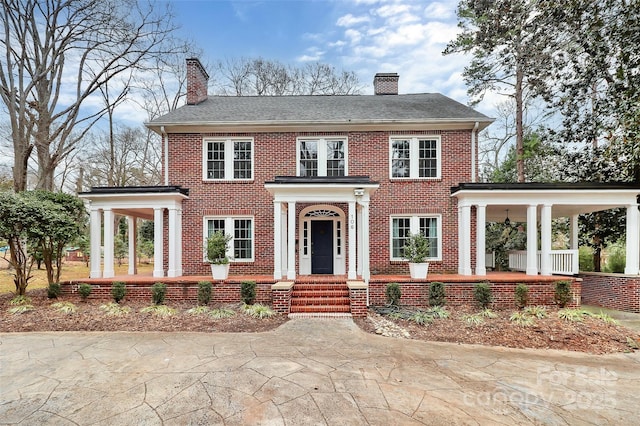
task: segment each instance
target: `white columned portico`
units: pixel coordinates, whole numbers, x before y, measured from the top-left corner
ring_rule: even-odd
[[[104,263],[103,278],[111,278],[115,276],[114,267],[114,215],[113,210],[109,208],[104,208]]]
[[[154,264],[153,277],[163,277],[164,275],[163,260],[164,262],[163,243],[163,208],[154,208]]]
[[[135,217],[131,216],[127,216],[128,242],[128,275],[135,275],[137,272],[137,258],[136,254],[137,234],[137,221]]]
[[[102,213],[97,207],[92,207],[90,211],[90,278],[102,278],[101,263],[101,247],[102,227],[101,220]]]
[[[633,204],[626,207],[626,257],[625,274],[636,275],[640,273],[640,223],[639,225],[640,217],[637,204]]]
[[[486,275],[486,267],[485,263],[486,249],[486,204],[478,204],[476,207],[476,275],[480,275],[482,276]]]
[[[458,273],[461,275],[472,275],[471,260],[471,205],[463,205],[458,207],[458,227],[459,231],[458,252],[459,263],[458,268]]]
[[[354,199],[348,203],[348,250],[348,279],[353,280],[357,279],[356,270],[356,223],[356,203]]]
[[[551,254],[551,247],[552,231],[551,227],[552,217],[552,206],[548,204],[544,204],[541,209],[541,249],[540,272],[541,275],[552,275]]]
[[[527,258],[526,275],[538,275],[537,258],[537,205],[527,205]]]
[[[274,279],[279,280],[282,278],[282,203],[275,200],[274,205]]]
[[[288,222],[287,226],[288,230],[287,247],[287,259],[288,263],[287,270],[287,279],[296,279],[296,270],[295,266],[296,262],[295,250],[296,222],[296,202],[288,202]]]
[[[175,206],[168,209],[168,256],[168,264],[167,277],[177,277],[182,275],[182,233],[177,231],[182,228],[181,224],[182,220],[182,212],[181,208]]]

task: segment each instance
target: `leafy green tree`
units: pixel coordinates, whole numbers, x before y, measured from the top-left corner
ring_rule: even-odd
[[[34,258],[27,249],[31,246],[31,251],[39,250],[42,254],[47,273],[48,284],[58,282],[62,267],[62,261],[65,246],[80,235],[86,219],[86,213],[83,202],[76,197],[66,194],[60,194],[41,191],[28,191],[16,194],[7,192],[0,194],[0,237],[7,239],[10,250],[10,262],[14,271],[14,281],[17,295],[24,295],[31,275]]]
[[[550,54],[546,48],[550,34],[547,30],[544,20],[539,19],[540,12],[536,1],[524,0],[461,0],[458,6],[458,25],[462,30],[455,39],[448,44],[443,54],[467,53],[472,55],[471,63],[465,68],[463,73],[472,105],[481,101],[487,91],[494,91],[514,99],[516,112],[515,116],[517,181],[525,182],[524,155],[524,134],[523,117],[526,98],[545,91],[548,59]]]

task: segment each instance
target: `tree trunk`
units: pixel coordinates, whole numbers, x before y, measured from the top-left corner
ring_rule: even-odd
[[[523,124],[523,71],[520,64],[516,64],[516,74],[515,93],[514,93],[516,104],[516,156],[517,178],[517,182],[525,182],[524,157],[524,146],[523,141],[524,137]]]

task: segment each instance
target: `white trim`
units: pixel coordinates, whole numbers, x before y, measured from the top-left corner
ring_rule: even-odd
[[[442,241],[443,237],[442,232],[442,214],[420,213],[418,214],[394,214],[389,216],[389,253],[390,261],[407,261],[403,258],[393,257],[393,219],[398,218],[410,218],[410,233],[416,233],[419,231],[420,223],[419,222],[420,218],[435,218],[437,221],[437,229],[438,257],[431,257],[427,258],[427,261],[432,261],[436,262],[442,260]]]
[[[311,264],[312,258],[310,249],[311,239],[311,222],[315,220],[331,220],[334,222],[333,229],[333,265],[334,275],[344,275],[346,270],[345,257],[346,244],[345,240],[346,220],[345,212],[340,208],[334,205],[322,204],[308,206],[302,210],[299,215],[298,226],[298,233],[299,245],[298,249],[299,263],[299,275],[311,275]],[[324,217],[320,216],[307,217],[308,212],[318,210],[326,210],[335,212],[338,216],[328,216]],[[306,256],[304,253],[305,244],[304,231],[305,222],[307,225],[307,241],[309,244]],[[338,222],[340,225],[341,234],[340,239],[340,246],[338,246],[337,236]]]
[[[205,215],[203,218],[203,261],[207,262],[206,253],[206,248],[204,244],[208,236],[208,220],[225,220],[225,233],[231,236],[229,251],[227,253],[228,258],[229,256],[230,263],[246,263],[255,262],[255,217],[251,215],[234,215],[230,216],[224,215]],[[251,230],[251,258],[247,258],[235,259],[234,254],[235,249],[234,245],[235,235],[235,220],[245,220],[250,219],[252,223]]]
[[[442,180],[442,164],[441,135],[435,134],[422,134],[416,135],[413,134],[409,135],[389,135],[388,154],[389,179],[393,181],[398,180]],[[436,140],[436,176],[430,177],[419,177],[419,140]],[[410,150],[410,170],[409,177],[393,177],[393,141],[409,140]]]
[[[248,181],[253,181],[255,174],[255,154],[254,137],[225,137],[221,138],[211,137],[203,137],[202,142],[202,180],[205,182],[225,182]],[[251,178],[234,178],[234,142],[250,142],[251,146]],[[207,173],[208,150],[207,143],[223,142],[225,150],[224,155],[225,156],[224,163],[225,168],[224,171],[225,178],[221,179],[212,178],[208,178]]]
[[[348,136],[332,136],[328,137],[310,136],[308,137],[300,136],[296,138],[296,176],[301,176],[300,171],[300,141],[313,141],[317,142],[317,150],[318,156],[317,160],[318,164],[318,176],[327,176],[327,142],[332,141],[342,141],[344,144],[344,176],[349,176],[348,169]]]

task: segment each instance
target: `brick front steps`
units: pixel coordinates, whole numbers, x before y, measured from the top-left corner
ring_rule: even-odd
[[[290,312],[291,314],[306,313],[351,313],[349,291],[346,282],[340,283],[295,283],[292,290]]]

